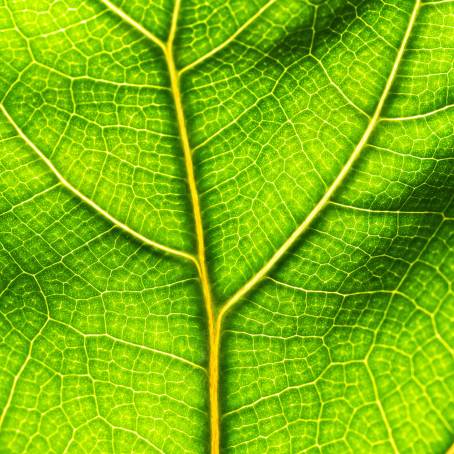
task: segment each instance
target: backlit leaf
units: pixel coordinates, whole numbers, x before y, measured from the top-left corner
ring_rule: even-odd
[[[454,201],[454,1],[448,0],[25,0],[0,0],[0,453],[355,453],[445,453],[454,442]]]

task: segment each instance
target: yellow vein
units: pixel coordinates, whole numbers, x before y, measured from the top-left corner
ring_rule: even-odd
[[[8,210],[2,211],[2,216],[3,214],[12,212],[17,208],[27,204],[44,195],[52,191],[61,185],[59,181],[53,185],[46,188],[45,189],[35,193],[30,197],[20,201],[19,203],[13,204],[11,206]]]
[[[454,3],[454,1],[452,0],[438,0],[440,1],[436,1],[426,2],[422,3],[421,7],[425,6],[429,6],[443,4],[447,4]]]
[[[413,211],[395,210],[391,210],[373,209],[360,207],[341,203],[332,201],[328,204],[344,209],[363,212],[370,214],[383,214],[406,215],[435,215],[444,217],[444,213],[440,211]]]
[[[237,35],[238,36],[264,13],[269,7],[278,0],[270,0],[263,6],[241,26],[226,40],[219,45],[213,49],[186,66],[180,70],[180,74],[181,74],[193,68],[209,58],[227,46],[236,39]]]
[[[389,290],[377,289],[346,293],[341,292],[333,290],[320,290],[308,289],[301,287],[296,286],[283,282],[271,277],[267,276],[266,275],[265,279],[270,281],[277,285],[277,286],[284,287],[293,291],[300,292],[308,294],[314,294],[333,295],[343,297],[343,298],[348,297],[361,295],[382,294],[390,294],[394,292],[393,290]]]
[[[348,97],[338,84],[332,79],[323,62],[319,59],[314,56],[311,56],[314,60],[322,70],[325,75],[330,83],[343,99],[351,106],[357,111],[365,116],[369,119],[370,115],[364,110],[359,106],[358,106],[351,100]]]
[[[164,50],[165,44],[158,38],[139,23],[133,19],[109,0],[100,0],[107,8],[123,20],[141,33],[151,41],[157,45]]]
[[[97,417],[101,420],[107,425],[115,430],[122,431],[131,434],[137,438],[142,441],[155,451],[161,454],[166,454],[159,447],[154,444],[147,438],[142,435],[137,430],[130,429],[126,427],[115,425],[110,421],[102,416],[97,408]],[[95,399],[96,403],[98,401]]]
[[[454,104],[450,104],[429,112],[405,117],[385,117],[380,119],[379,121],[382,122],[397,122],[414,120],[427,118],[437,114],[441,112],[453,110]]]
[[[145,244],[149,246],[164,252],[190,261],[195,262],[195,257],[190,254],[161,244],[149,239],[120,221],[114,217],[82,193],[70,183],[65,178],[44,154],[29,138],[16,123],[4,106],[0,103],[0,109],[21,138],[27,143],[42,160],[54,174],[63,186],[80,199],[95,210],[99,214],[130,235]]]
[[[32,357],[32,353],[33,349],[36,339],[40,337],[47,325],[49,320],[46,320],[45,322],[31,341],[30,341],[26,357],[14,378],[7,400],[0,415],[0,430],[4,423],[7,414],[11,406],[12,400],[17,388],[18,383],[24,371]]]
[[[409,22],[392,68],[377,106],[369,124],[355,149],[346,163],[338,175],[324,195],[302,223],[298,227],[273,255],[269,261],[242,287],[224,304],[218,316],[223,317],[237,302],[255,287],[280,260],[310,226],[314,220],[326,206],[335,192],[341,185],[349,173],[368,141],[375,127],[379,120],[384,105],[395,79],[400,64],[406,48],[421,5],[421,0],[417,0],[409,20]]]
[[[395,296],[398,295],[402,296],[413,303],[417,309],[422,310],[420,305],[400,291],[400,289],[411,271],[421,258],[429,246],[429,245],[439,232],[444,223],[443,219],[430,237],[426,239],[424,247],[420,251],[417,257],[413,261],[413,262],[408,268],[393,291],[393,294],[386,309],[379,325],[374,331],[374,337],[371,345],[376,345],[377,336],[381,329],[388,315],[388,312]],[[386,425],[391,444],[395,447],[395,442],[391,426],[386,415],[383,408],[382,416]],[[369,365],[370,356],[373,350],[370,348],[365,358],[366,365]],[[420,4],[420,0],[418,0],[415,7],[417,16],[417,14]],[[378,388],[376,387],[377,402],[380,398]],[[433,320],[433,315],[429,313],[428,315],[425,309],[423,312]],[[452,196],[447,206],[448,207],[453,199]],[[395,448],[396,453],[400,451]]]
[[[164,51],[170,77],[171,89],[173,95],[180,138],[183,151],[189,189],[193,212],[197,242],[197,260],[202,292],[207,318],[209,341],[209,389],[210,423],[211,454],[218,454],[220,441],[219,406],[219,342],[220,332],[216,323],[207,267],[202,218],[198,192],[197,188],[191,149],[189,139],[180,89],[180,81],[173,54],[173,44],[176,32],[181,0],[176,0],[167,44]]]
[[[49,320],[53,322],[73,331],[83,338],[103,338],[111,340],[112,342],[125,345],[162,356],[164,356],[176,361],[181,362],[196,369],[199,369],[206,373],[206,369],[202,366],[181,356],[176,355],[170,352],[161,350],[145,345],[143,345],[117,337],[108,333],[86,333],[71,325],[55,318],[49,317]]]
[[[388,433],[388,437],[394,454],[399,454],[399,451],[392,433],[392,428],[386,413],[379,395],[378,387],[375,376],[372,372],[368,363],[366,362],[365,364],[373,390],[375,400],[375,404],[376,404],[379,410],[380,414],[385,426],[386,430]]]
[[[88,338],[104,338],[109,339],[114,342],[132,347],[141,350],[167,357],[171,359],[176,361],[181,362],[195,369],[201,370],[206,374],[206,369],[202,366],[181,356],[174,354],[170,352],[161,350],[144,345],[139,344],[123,339],[114,336],[107,333],[93,334],[86,334],[80,333],[84,336]]]

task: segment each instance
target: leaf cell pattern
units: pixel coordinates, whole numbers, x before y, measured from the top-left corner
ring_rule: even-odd
[[[454,442],[454,260],[454,32],[453,0],[65,0],[0,0],[0,435],[0,453],[341,453],[443,453]]]

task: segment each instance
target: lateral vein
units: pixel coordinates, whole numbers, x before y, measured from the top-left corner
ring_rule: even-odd
[[[279,248],[265,265],[229,299],[225,302],[218,316],[223,317],[235,304],[255,287],[282,258],[301,236],[312,224],[315,219],[326,206],[335,192],[341,185],[347,176],[363,150],[376,126],[378,122],[386,100],[389,94],[406,48],[421,5],[421,0],[416,0],[412,13],[394,63],[386,83],[382,94],[369,124],[356,147],[336,178],[320,200],[305,219]]]
[[[107,8],[119,17],[125,22],[127,23],[138,31],[151,41],[157,45],[164,51],[165,45],[161,40],[140,24],[115,5],[109,0],[100,0],[100,2],[104,4]]]
[[[32,338],[30,342],[27,350],[27,354],[24,361],[17,372],[13,379],[13,382],[6,401],[4,406],[0,415],[0,430],[3,426],[4,422],[12,404],[13,398],[16,392],[18,383],[21,378],[24,371],[32,357],[32,353],[33,349],[36,339],[40,337],[46,327],[48,323],[47,319],[33,338]]]
[[[14,120],[6,109],[3,104],[0,104],[0,109],[10,123],[14,128],[20,137],[27,143],[49,168],[64,187],[92,208],[99,214],[110,222],[136,239],[149,246],[175,256],[195,262],[195,257],[188,253],[163,245],[148,238],[131,228],[114,217],[77,189],[63,176],[53,164],[35,144],[30,139],[22,130]]]
[[[164,356],[187,365],[195,369],[201,370],[206,374],[206,369],[202,366],[188,359],[170,352],[162,350],[145,345],[143,345],[117,337],[108,333],[85,333],[79,329],[67,323],[57,319],[49,317],[49,320],[73,331],[83,338],[91,339],[104,338],[113,341],[111,342],[125,345],[162,356]]]
[[[181,74],[193,68],[220,51],[232,42],[246,29],[256,20],[273,4],[278,0],[270,0],[263,6],[241,26],[230,37],[214,48],[191,63],[184,67],[180,70],[180,74]]]
[[[454,104],[450,104],[429,112],[405,117],[384,117],[380,119],[380,122],[398,122],[415,120],[420,119],[428,118],[442,112],[449,111],[453,109],[454,108]]]

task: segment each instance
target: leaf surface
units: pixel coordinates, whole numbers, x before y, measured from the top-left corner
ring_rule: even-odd
[[[285,0],[158,0],[151,2],[139,0],[0,0],[0,425],[0,453],[273,452],[277,453],[362,452],[443,453],[454,441],[453,289],[454,273],[454,108],[454,2],[447,0]]]

